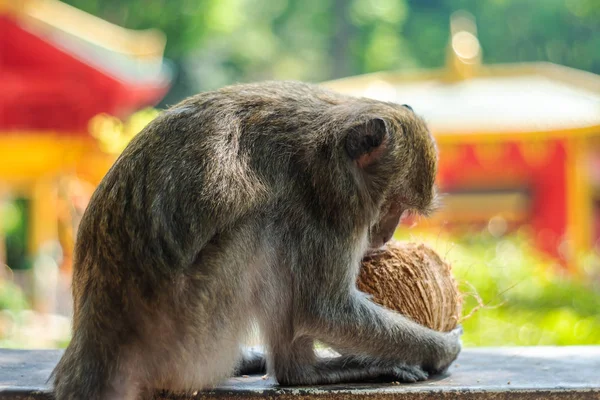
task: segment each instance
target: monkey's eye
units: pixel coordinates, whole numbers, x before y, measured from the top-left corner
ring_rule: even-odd
[[[414,111],[412,107],[411,106],[407,104],[403,104],[402,106],[407,108],[411,111]]]

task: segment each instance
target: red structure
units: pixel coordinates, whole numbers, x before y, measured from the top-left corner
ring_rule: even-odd
[[[124,118],[140,108],[153,104],[163,96],[168,88],[169,77],[163,67],[161,55],[143,58],[130,54],[119,54],[114,51],[86,41],[70,32],[63,31],[64,27],[47,26],[37,12],[46,11],[48,20],[52,19],[53,9],[47,10],[49,2],[43,2],[43,9],[34,1],[27,1],[22,9],[0,14],[0,82],[0,131],[51,130],[59,134],[85,135],[89,119],[99,113],[107,113]],[[97,19],[80,12],[75,12],[75,19],[69,23],[82,25],[83,30],[90,21],[97,23]],[[54,14],[65,8],[72,14],[74,10],[56,1]],[[152,73],[143,73],[150,65]],[[119,62],[122,67],[114,68]]]
[[[478,223],[487,224],[492,217],[501,217],[508,229],[526,224],[536,233],[535,240],[540,249],[560,259],[564,259],[566,255],[562,254],[561,242],[566,234],[567,222],[567,213],[559,210],[567,210],[567,157],[566,142],[559,140],[551,140],[544,143],[544,149],[534,154],[528,154],[522,142],[510,138],[499,143],[483,144],[465,143],[461,145],[447,146],[441,145],[440,166],[438,181],[442,192],[447,194],[454,209],[444,213],[443,220],[437,219],[436,223],[443,223],[451,229],[466,224]],[[453,210],[455,215],[448,215]]]
[[[65,181],[80,181],[87,189],[77,194],[71,193],[66,196],[80,196],[98,183],[117,156],[103,151],[102,146],[90,133],[88,124],[93,117],[105,113],[124,120],[137,110],[153,105],[161,99],[169,88],[171,74],[162,57],[166,38],[158,31],[129,31],[55,0],[0,0],[0,119],[0,202],[18,199],[26,204],[27,233],[19,242],[27,242],[27,247],[19,257],[32,259],[38,253],[44,244],[56,242],[64,229],[60,227],[59,220],[68,220],[64,214],[77,207],[73,202],[66,206],[60,197],[63,190],[74,186]],[[63,257],[67,257],[71,245],[63,246]],[[4,255],[0,253],[0,263],[4,262]]]

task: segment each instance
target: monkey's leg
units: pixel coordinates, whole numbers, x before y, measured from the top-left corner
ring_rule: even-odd
[[[266,368],[266,359],[264,353],[263,353],[255,349],[242,348],[241,358],[235,371],[233,376],[248,375],[265,374],[267,369]]]
[[[313,341],[307,337],[286,346],[286,351],[275,352],[272,358],[273,362],[272,369],[280,385],[307,385],[345,383],[353,382],[396,381],[411,383],[427,379],[428,374],[419,368],[391,361],[377,360],[367,357],[346,356],[327,358],[319,358],[314,354]]]

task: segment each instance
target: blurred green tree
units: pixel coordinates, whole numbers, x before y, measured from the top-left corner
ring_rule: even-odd
[[[162,104],[171,104],[197,91],[210,89],[234,82],[267,79],[297,79],[317,81],[376,71],[422,67],[440,67],[444,62],[449,30],[449,16],[453,11],[464,9],[476,15],[485,62],[550,61],[600,74],[600,0],[278,0],[63,0],[70,4],[122,26],[137,29],[155,27],[167,34],[166,56],[174,61],[178,72],[173,89]]]
[[[548,61],[584,70],[600,73],[600,1],[594,0],[491,0],[487,1],[471,0],[409,0],[410,14],[405,29],[407,41],[421,66],[435,67],[443,65],[449,27],[449,15],[453,12],[461,9],[469,11],[475,16],[478,27],[478,35],[482,45],[484,61],[490,63],[524,62],[535,61]]]
[[[131,29],[158,28],[167,34],[166,56],[173,60],[179,72],[173,89],[163,103],[170,104],[197,91],[215,88],[232,82],[265,79],[297,79],[316,81],[366,72],[416,65],[401,31],[409,11],[405,0],[302,0],[255,0],[182,0],[177,2],[164,0],[63,0],[67,3],[114,23]]]

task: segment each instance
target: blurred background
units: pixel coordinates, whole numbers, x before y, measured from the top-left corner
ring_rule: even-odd
[[[0,347],[49,348],[66,346],[70,333],[70,283],[73,244],[79,220],[96,185],[131,138],[161,110],[193,94],[232,83],[271,79],[295,79],[319,83],[341,92],[409,104],[429,122],[440,149],[438,183],[444,196],[442,209],[432,219],[409,221],[397,231],[398,239],[424,241],[435,247],[452,266],[466,297],[465,314],[478,308],[465,322],[465,346],[499,345],[600,344],[600,0],[113,0],[0,0]]]

